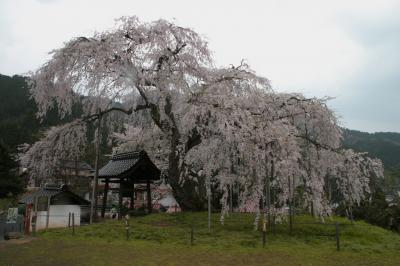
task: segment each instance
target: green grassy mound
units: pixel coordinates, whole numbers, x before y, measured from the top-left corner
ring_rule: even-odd
[[[353,226],[345,219],[336,217],[321,224],[310,216],[295,216],[292,234],[289,234],[288,223],[279,224],[267,232],[267,246],[262,248],[262,232],[254,230],[254,214],[234,214],[225,219],[225,224],[221,226],[219,214],[213,214],[211,232],[207,231],[207,213],[180,213],[178,214],[156,214],[130,219],[130,228],[129,239],[127,241],[124,221],[109,220],[91,225],[77,227],[73,236],[71,228],[53,229],[38,234],[41,240],[24,245],[24,249],[9,247],[0,249],[0,256],[5,249],[14,259],[4,261],[13,264],[22,264],[30,259],[33,265],[40,254],[47,255],[49,264],[69,261],[68,265],[75,264],[133,264],[224,265],[240,264],[327,265],[400,265],[400,235],[362,222],[356,222]],[[339,222],[341,250],[336,252],[335,222]],[[194,234],[193,247],[191,243],[191,231],[192,225]]]

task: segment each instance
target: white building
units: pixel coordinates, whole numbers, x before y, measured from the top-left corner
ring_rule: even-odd
[[[45,187],[30,193],[24,195],[19,202],[20,204],[24,204],[26,209],[25,214],[25,218],[29,217],[29,231],[32,231],[32,223],[35,219],[36,215],[36,230],[39,230],[49,228],[66,227],[72,224],[72,213],[74,217],[74,225],[79,227],[81,220],[81,214],[82,216],[81,206],[86,206],[90,205],[90,202],[75,194],[68,190],[67,186],[58,187],[60,186],[51,186],[47,185]]]

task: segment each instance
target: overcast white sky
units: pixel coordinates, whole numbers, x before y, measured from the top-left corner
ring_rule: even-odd
[[[185,0],[152,1],[120,0],[105,1],[97,0],[0,0],[0,73],[8,75],[23,74],[31,70],[35,70],[49,58],[48,52],[74,37],[91,35],[96,31],[112,28],[115,18],[128,15],[135,15],[145,22],[162,18],[173,20],[179,25],[192,28],[207,38],[218,65],[239,64],[241,59],[245,59],[257,73],[270,79],[276,91],[301,92],[308,96],[332,96],[337,97],[329,104],[341,118],[342,125],[348,128],[371,132],[380,131],[400,131],[400,1],[381,0],[371,1],[321,1],[303,1],[267,0],[262,1],[206,0],[191,1]]]

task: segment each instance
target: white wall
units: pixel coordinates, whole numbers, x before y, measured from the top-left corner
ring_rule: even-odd
[[[50,205],[49,218],[49,224],[48,228],[67,227],[69,218],[69,213],[74,213],[74,218],[75,226],[79,226],[80,224],[81,209],[79,205]],[[41,211],[37,213],[37,219],[36,230],[46,229],[47,211]],[[33,216],[33,210],[30,216]],[[72,217],[71,219],[71,226],[72,224]],[[31,225],[31,231],[32,229],[32,223]]]
[[[47,212],[45,211],[38,211],[37,214],[36,226],[36,230],[46,229],[46,220]],[[33,217],[34,212],[32,212],[31,214]],[[32,228],[32,223],[31,226]],[[32,222],[32,219],[31,220]]]

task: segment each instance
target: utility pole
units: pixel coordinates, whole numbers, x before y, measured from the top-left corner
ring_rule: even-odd
[[[230,184],[230,206],[229,210],[230,208],[230,213],[233,213],[233,184]]]
[[[292,221],[293,216],[292,215],[293,211],[292,210],[293,200],[292,185],[291,181],[290,176],[288,176],[289,194],[289,230],[290,234],[292,234],[293,224],[293,219]]]
[[[95,162],[95,173],[93,181],[92,196],[91,206],[90,213],[90,223],[91,225],[96,217],[97,219],[97,188],[99,169],[99,163],[100,143],[100,135],[101,125],[102,115],[100,111],[99,112],[97,127],[96,132],[95,153],[96,151]]]
[[[208,205],[208,230],[210,234],[211,231],[211,182],[209,176],[208,178],[207,185],[207,189]]]
[[[268,225],[269,227],[271,222],[270,215],[270,177],[268,173],[268,155],[267,157],[268,151],[268,144],[266,144],[265,151],[265,165],[266,173],[265,188],[266,210],[265,210],[267,217]]]

